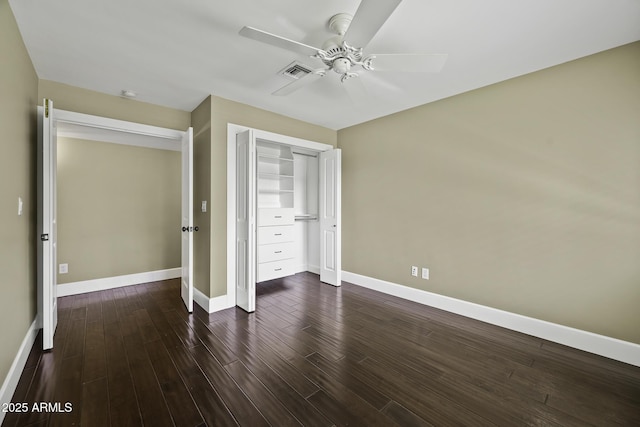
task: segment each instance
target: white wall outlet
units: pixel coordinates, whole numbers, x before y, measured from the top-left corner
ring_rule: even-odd
[[[23,212],[23,201],[21,197],[18,197],[18,216],[21,216]]]
[[[418,275],[418,267],[416,266],[412,266],[411,269],[411,275],[415,277],[419,276]]]
[[[68,273],[68,264],[66,263],[62,263],[64,264],[59,264],[59,274],[64,274]]]
[[[424,279],[429,280],[429,269],[427,268],[422,268],[422,272],[421,276],[423,280]]]
[[[207,201],[202,201],[201,204],[201,212],[206,213],[207,211]]]

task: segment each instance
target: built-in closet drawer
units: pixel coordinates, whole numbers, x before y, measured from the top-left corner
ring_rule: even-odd
[[[294,247],[294,242],[287,242],[285,243],[279,243],[263,245],[258,245],[258,263],[270,262],[284,259],[295,258]]]
[[[258,211],[258,226],[268,226],[287,225],[294,224],[294,209],[290,208],[259,208]]]
[[[258,264],[258,274],[257,281],[260,282],[277,278],[292,275],[294,274],[294,259],[286,259],[271,262],[267,262]]]
[[[287,225],[285,226],[280,226],[258,227],[258,244],[261,245],[294,241],[294,225]]]

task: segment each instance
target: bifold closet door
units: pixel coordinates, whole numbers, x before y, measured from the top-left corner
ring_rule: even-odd
[[[194,230],[193,221],[193,130],[190,126],[184,134],[181,143],[181,159],[182,163],[181,170],[181,228],[182,232],[181,245],[181,297],[189,313],[193,312],[193,268],[194,264],[193,259],[193,234]]]
[[[255,312],[256,254],[255,229],[256,225],[255,217],[256,191],[256,146],[252,131],[248,130],[236,135],[236,242],[235,246],[236,252],[236,305],[248,312]]]
[[[341,286],[341,149],[333,149],[319,153],[319,176],[320,186],[319,190],[320,196],[319,204],[320,218],[320,281],[336,286]]]
[[[57,232],[56,209],[56,173],[57,169],[56,148],[56,133],[54,125],[54,115],[53,104],[52,100],[44,99],[44,107],[38,107],[38,151],[37,155],[38,165],[38,228],[38,275],[37,301],[38,309],[38,326],[43,328],[43,350],[53,349],[53,339],[57,324],[57,295],[56,272]]]

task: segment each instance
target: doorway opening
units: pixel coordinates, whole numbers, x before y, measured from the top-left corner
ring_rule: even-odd
[[[38,246],[38,312],[39,326],[43,328],[43,348],[48,349],[53,347],[53,337],[57,323],[57,298],[59,290],[57,283],[57,240],[58,236],[57,201],[58,137],[64,138],[64,142],[83,140],[87,144],[98,142],[124,145],[136,147],[141,150],[152,149],[175,151],[181,153],[179,167],[181,177],[177,192],[182,199],[180,212],[182,229],[181,264],[175,277],[181,277],[181,294],[188,312],[193,311],[193,287],[191,282],[193,237],[192,193],[193,189],[192,172],[192,130],[181,131],[55,109],[51,100],[45,100],[45,105],[38,108],[38,128],[39,138],[38,161],[38,228],[41,242]],[[99,288],[84,288],[72,293],[78,293],[123,286],[121,276],[90,281]],[[95,199],[91,204],[80,207],[89,219],[100,206],[96,206]],[[81,160],[100,166],[101,158],[83,159]],[[144,221],[144,217],[131,220]],[[176,223],[176,232],[180,229]],[[101,144],[106,147],[110,144]]]

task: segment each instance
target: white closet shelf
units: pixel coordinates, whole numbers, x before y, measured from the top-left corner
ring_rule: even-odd
[[[260,178],[270,179],[289,178],[293,179],[295,177],[292,175],[286,174],[282,174],[263,172],[259,172],[258,174]]]
[[[258,157],[261,161],[269,163],[291,162],[293,162],[293,158],[287,158],[273,155],[263,154],[259,154]]]
[[[277,194],[288,193],[292,193],[295,191],[294,190],[274,189],[258,189],[259,194],[260,193],[269,194]]]

